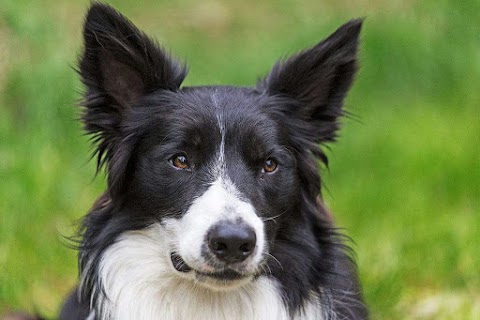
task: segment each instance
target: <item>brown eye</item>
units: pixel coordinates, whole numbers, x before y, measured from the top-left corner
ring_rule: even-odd
[[[190,169],[190,166],[187,159],[185,155],[177,155],[173,157],[170,160],[173,166],[179,169]]]
[[[265,173],[272,173],[277,169],[277,165],[276,161],[271,158],[267,158],[269,159],[265,160],[262,171]]]

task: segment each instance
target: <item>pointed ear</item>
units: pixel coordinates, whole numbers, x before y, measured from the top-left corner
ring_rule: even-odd
[[[174,91],[179,88],[186,74],[186,69],[173,61],[157,44],[138,29],[126,18],[112,8],[104,4],[93,3],[86,16],[83,33],[84,39],[84,51],[80,58],[79,65],[79,73],[86,88],[83,104],[82,121],[87,132],[93,135],[93,139],[97,146],[95,152],[98,157],[97,164],[99,169],[103,164],[108,163],[109,182],[111,186],[118,185],[127,162],[128,153],[125,147],[119,147],[122,142],[122,123],[125,119],[128,112],[135,107],[136,102],[144,95],[160,89]]]
[[[357,51],[362,20],[358,19],[350,21],[342,26],[330,36],[313,47],[294,55],[286,60],[277,63],[266,78],[259,84],[259,88],[273,95],[287,96],[300,103],[294,105],[295,110],[287,110],[288,113],[294,115],[315,125],[319,131],[316,140],[320,142],[333,140],[338,127],[337,118],[343,114],[342,107],[344,99],[352,83],[358,67],[357,62]]]
[[[103,94],[118,107],[124,109],[129,107],[142,95],[157,89],[175,90],[179,88],[186,74],[185,68],[175,63],[157,44],[138,29],[126,18],[112,8],[104,4],[94,3],[90,8],[87,14],[84,26],[84,42],[85,48],[79,64],[81,77],[88,88]]]

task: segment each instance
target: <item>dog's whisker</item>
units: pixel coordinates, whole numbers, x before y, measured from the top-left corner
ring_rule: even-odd
[[[269,265],[268,264],[268,263],[265,264],[261,267],[264,268],[266,267],[268,269],[268,273],[271,274],[272,274],[272,270],[271,270]]]
[[[269,257],[273,259],[275,261],[276,261],[279,266],[282,270],[284,269],[281,263],[280,262],[274,255],[267,252],[265,254]]]
[[[263,222],[265,222],[272,221],[276,223],[276,222],[275,218],[276,219],[280,217],[286,213],[287,213],[287,210],[286,210],[281,213],[275,216],[271,217],[264,218],[264,217],[261,218]]]

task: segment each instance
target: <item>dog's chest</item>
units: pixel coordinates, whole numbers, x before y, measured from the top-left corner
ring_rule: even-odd
[[[104,253],[99,273],[104,290],[108,298],[101,296],[95,303],[98,319],[105,320],[129,320],[133,319],[150,320],[157,319],[168,320],[291,320],[275,279],[263,276],[240,288],[228,291],[214,291],[200,285],[189,279],[184,279],[173,275],[162,245],[164,239],[155,239],[145,233],[135,233],[124,237]],[[322,319],[322,311],[317,301],[313,298],[313,302],[307,303],[304,307],[304,312],[292,318],[296,320]]]
[[[285,310],[274,288],[267,279],[259,280],[260,283],[251,288],[247,288],[234,293],[230,292],[209,292],[201,288],[182,284],[172,285],[163,292],[149,293],[147,288],[143,293],[139,292],[140,299],[132,299],[135,301],[128,301],[126,296],[120,298],[112,310],[114,319],[142,319],[146,320],[155,319],[175,320],[188,319],[209,320],[232,319],[244,320],[251,319],[287,319]]]
[[[163,287],[161,291],[145,287],[141,287],[119,294],[114,301],[104,301],[103,310],[108,311],[104,318],[120,320],[134,319],[151,320],[155,319],[170,320],[189,320],[193,319],[200,320],[284,320],[291,319],[282,301],[274,281],[266,278],[260,278],[253,284],[234,292],[213,292],[185,283],[173,282]],[[321,318],[320,310],[309,304],[302,315],[297,315],[293,319],[317,319]]]

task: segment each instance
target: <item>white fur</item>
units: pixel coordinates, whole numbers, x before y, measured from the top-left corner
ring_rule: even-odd
[[[220,145],[218,146],[218,150],[216,159],[211,165],[210,172],[211,176],[215,179],[222,175],[225,175],[226,166],[225,159],[225,141],[226,133],[225,122],[223,118],[223,114],[217,102],[216,93],[212,94],[212,100],[214,105],[217,110],[216,115],[217,122],[221,137]]]
[[[103,255],[99,272],[107,297],[101,296],[96,305],[97,311],[101,309],[102,320],[128,320],[132,319],[149,320],[157,319],[166,320],[283,320],[290,319],[279,293],[276,281],[270,278],[262,276],[234,290],[226,291],[213,291],[191,280],[181,277],[171,264],[168,251],[168,232],[159,223],[149,228],[141,231],[131,231],[121,236]],[[305,306],[303,313],[295,315],[294,320],[305,320],[322,319],[322,314],[316,298]]]
[[[171,251],[176,251],[190,267],[203,272],[212,272],[213,270],[206,263],[202,257],[202,246],[205,246],[205,242],[206,236],[211,227],[220,221],[227,220],[234,222],[238,219],[240,219],[255,230],[257,241],[253,255],[244,262],[246,270],[252,274],[256,271],[263,257],[266,242],[263,222],[256,213],[252,205],[240,199],[237,191],[234,185],[228,179],[218,178],[203,195],[196,199],[182,218],[178,219],[168,219],[164,220],[165,229],[169,234],[169,246]]]

